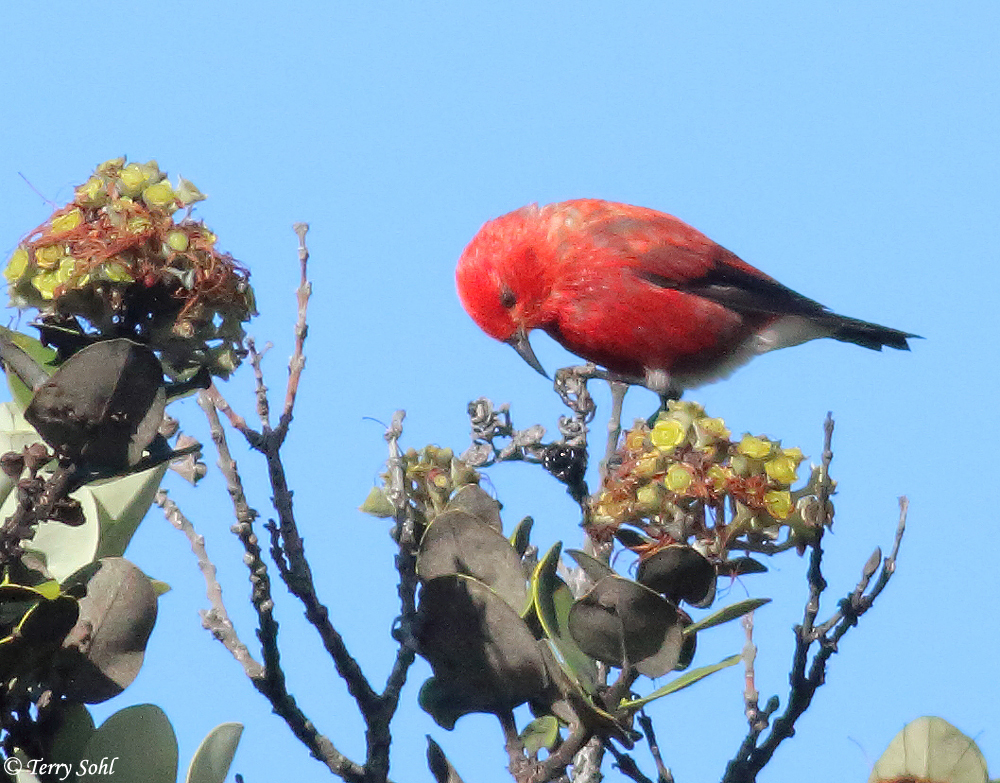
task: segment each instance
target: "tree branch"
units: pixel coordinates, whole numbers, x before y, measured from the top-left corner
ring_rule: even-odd
[[[907,505],[905,497],[900,502],[901,511],[891,555],[882,561],[882,572],[871,592],[865,592],[881,558],[879,550],[865,563],[860,581],[849,595],[840,602],[840,610],[825,623],[815,626],[821,595],[827,585],[821,571],[822,557],[821,537],[833,514],[828,503],[830,489],[829,466],[833,456],[831,447],[833,428],[832,418],[828,415],[825,425],[825,440],[822,464],[823,476],[819,497],[823,514],[818,524],[816,540],[811,544],[810,562],[807,574],[809,591],[802,624],[795,627],[796,644],[793,656],[788,702],[784,712],[774,720],[764,742],[758,742],[772,715],[778,708],[777,698],[773,697],[764,711],[752,715],[748,708],[749,731],[736,755],[728,764],[722,783],[751,783],[763,767],[769,762],[778,746],[793,735],[795,722],[808,708],[817,689],[824,684],[827,661],[837,650],[837,643],[872,605],[895,571],[896,558],[905,528]],[[814,642],[819,645],[810,663],[809,654]]]

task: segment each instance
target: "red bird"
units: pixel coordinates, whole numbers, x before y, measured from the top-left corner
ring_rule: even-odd
[[[916,335],[840,315],[787,288],[677,218],[651,209],[593,199],[579,199],[544,206],[530,205],[486,223],[463,252],[456,270],[458,294],[467,312],[488,335],[512,345],[531,367],[545,374],[527,339],[532,329],[542,329],[570,351],[631,382],[643,384],[660,393],[671,393],[719,379],[758,354],[825,336],[879,351],[884,346],[908,351],[907,339]]]

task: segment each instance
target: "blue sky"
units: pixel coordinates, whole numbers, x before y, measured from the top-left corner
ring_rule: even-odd
[[[691,396],[733,427],[779,438],[819,460],[825,412],[836,415],[837,524],[827,542],[828,614],[853,585],[873,547],[891,545],[901,493],[913,504],[897,575],[870,615],[845,640],[812,707],[760,779],[867,780],[869,765],[908,719],[937,713],[977,738],[996,776],[1000,767],[1000,705],[993,662],[1000,583],[994,558],[998,365],[997,325],[1000,92],[997,4],[986,2],[433,3],[202,2],[8,4],[1,27],[0,251],[5,255],[51,210],[28,185],[60,204],[100,161],[123,154],[192,179],[209,197],[198,213],[252,272],[261,314],[249,331],[275,346],[265,364],[271,389],[281,390],[292,345],[296,259],[292,222],[311,222],[313,296],[306,369],[286,458],[308,555],[331,614],[372,679],[382,683],[392,659],[386,635],[397,612],[387,526],[356,512],[385,460],[381,421],[406,408],[405,445],[467,446],[466,402],[481,395],[511,404],[516,424],[554,427],[561,409],[546,382],[509,350],[481,334],[456,301],[452,269],[462,249],[484,221],[524,204],[588,196],[640,204],[675,214],[786,284],[840,312],[921,334],[911,353],[874,353],[828,340],[778,352]],[[249,781],[324,779],[327,774],[272,714],[226,651],[199,627],[204,586],[184,538],[152,512],[128,552],[134,563],[175,588],[163,598],[146,665],[134,685],[95,715],[147,700],[162,705],[177,728],[183,761],[215,723],[237,719],[248,726],[233,767]],[[655,707],[660,743],[678,781],[716,780],[744,735],[740,675],[732,669]],[[445,733],[415,706],[417,688],[429,670],[415,666],[394,733],[396,779],[431,780],[423,765],[424,734],[432,733],[469,781],[508,781],[499,730],[490,718],[472,716]],[[316,725],[350,756],[360,757],[364,738],[350,701],[293,600],[281,597],[278,608],[290,687]],[[792,625],[802,617],[805,562],[788,554],[745,588],[777,599],[757,615],[758,688],[785,695]],[[173,482],[173,496],[205,535],[242,638],[253,641],[245,571],[222,484],[214,478],[192,492]],[[539,544],[580,542],[573,503],[551,478],[513,464],[489,472],[509,526],[530,512]],[[735,624],[698,640],[702,663],[740,650],[742,633]],[[241,446],[235,450],[257,509],[269,514],[263,467]],[[224,392],[248,418],[252,413],[249,373],[241,373]],[[542,336],[533,343],[550,370],[573,359]],[[184,427],[205,438],[200,411],[187,402],[179,410]],[[628,417],[648,414],[653,397],[636,391],[627,406]]]

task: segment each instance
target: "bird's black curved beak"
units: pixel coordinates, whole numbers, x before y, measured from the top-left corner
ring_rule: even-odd
[[[526,362],[530,366],[546,378],[550,378],[534,353],[529,341],[527,331],[520,327],[510,338],[505,341],[514,348],[514,349]]]

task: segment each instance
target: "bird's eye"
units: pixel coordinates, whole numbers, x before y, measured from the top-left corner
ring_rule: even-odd
[[[516,303],[516,296],[513,291],[508,288],[503,288],[500,295],[500,304],[506,309],[512,308]]]

